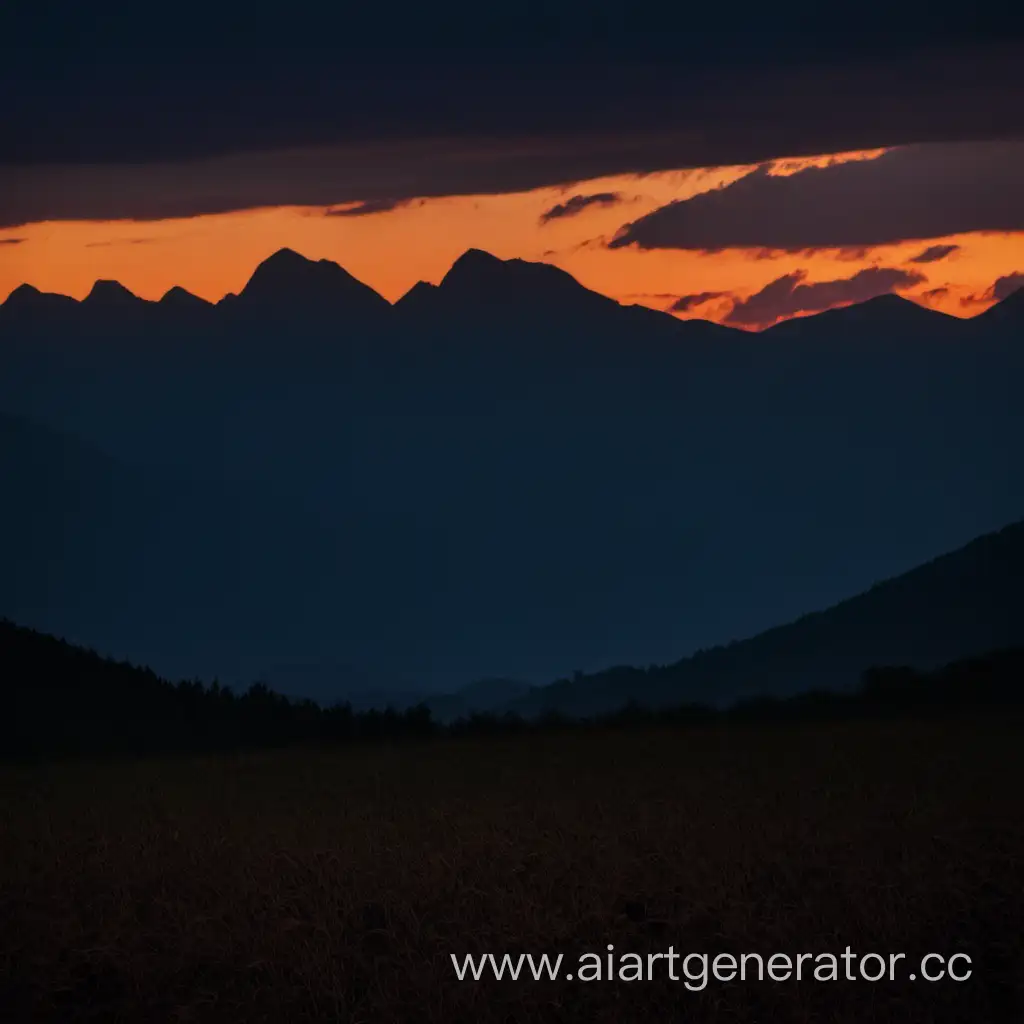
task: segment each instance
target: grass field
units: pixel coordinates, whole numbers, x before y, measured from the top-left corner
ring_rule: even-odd
[[[829,1022],[972,1021],[996,1024],[1024,1020],[1024,742],[1020,722],[982,721],[641,729],[192,758],[19,766],[0,769],[0,1021],[386,1022],[669,1021]],[[703,991],[688,991],[681,981],[456,981],[450,953],[604,953],[609,942],[619,951],[742,952],[905,952],[909,962],[929,952],[970,954],[973,972],[969,981],[710,981]]]

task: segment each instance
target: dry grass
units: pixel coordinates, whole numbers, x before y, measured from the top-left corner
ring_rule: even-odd
[[[161,761],[9,768],[0,774],[0,1021],[390,1022],[663,1021],[976,1021],[992,1024],[1023,1020],[1024,818],[1019,790],[1024,749],[1019,725],[994,722],[627,731],[602,734],[437,742],[417,747],[287,752]],[[969,953],[975,974],[968,983],[770,982],[716,983],[695,994],[676,982],[456,982],[448,954],[603,950],[610,941],[620,951],[842,952]]]

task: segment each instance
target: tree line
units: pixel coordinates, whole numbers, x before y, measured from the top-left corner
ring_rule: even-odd
[[[346,702],[324,707],[311,700],[289,698],[258,682],[240,693],[216,682],[208,685],[195,680],[170,683],[149,669],[113,659],[0,619],[0,755],[6,759],[93,754],[145,754],[313,744],[416,741],[436,737],[479,736],[640,726],[845,720],[906,715],[945,715],[1024,707],[1020,683],[1024,675],[1024,647],[998,651],[926,672],[907,667],[874,667],[864,672],[858,689],[847,692],[816,691],[789,697],[752,696],[721,710],[699,702],[653,710],[630,703],[613,713],[576,719],[550,711],[527,717],[513,713],[467,715],[449,723],[438,722],[425,704],[403,709],[354,711]]]

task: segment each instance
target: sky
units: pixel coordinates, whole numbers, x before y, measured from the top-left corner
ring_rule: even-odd
[[[183,16],[155,31],[136,7],[102,15],[71,6],[44,19],[27,7],[3,14],[6,37],[21,43],[0,66],[0,141],[0,298],[22,283],[83,298],[97,279],[117,279],[143,298],[156,299],[176,284],[212,301],[241,288],[259,262],[281,246],[337,262],[393,302],[420,279],[436,283],[466,248],[557,264],[589,287],[616,299],[756,330],[783,319],[894,292],[955,316],[975,315],[1024,282],[1024,57],[1018,17],[888,15],[884,34],[866,18],[839,31],[825,20],[740,5],[726,19],[702,8],[660,19],[599,3],[485,9],[451,4],[430,9],[348,12],[340,23],[203,20],[201,33]]]

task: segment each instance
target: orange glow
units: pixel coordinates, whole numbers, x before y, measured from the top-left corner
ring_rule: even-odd
[[[712,254],[665,250],[607,249],[604,244],[623,225],[664,204],[736,181],[753,168],[741,166],[610,177],[521,193],[416,200],[386,212],[360,216],[329,216],[324,208],[281,207],[157,222],[48,222],[0,232],[0,298],[25,281],[43,290],[84,297],[97,279],[116,279],[143,298],[157,299],[176,283],[211,301],[242,288],[258,262],[285,245],[309,257],[333,259],[393,302],[420,279],[437,283],[457,256],[470,247],[484,248],[500,257],[547,261],[564,268],[586,286],[620,300],[666,309],[674,296],[714,291],[746,297],[780,276],[802,268],[809,283],[847,277],[869,266],[899,267],[925,246],[919,240],[881,247],[860,254],[829,250],[758,258],[758,252],[731,249]],[[927,244],[951,243],[961,247],[942,262],[912,267],[928,276],[927,282],[900,293],[959,317],[979,313],[988,303],[976,301],[999,276],[1023,270],[1024,235],[979,233],[932,240]],[[618,204],[589,206],[577,215],[540,222],[541,213],[573,195],[619,192]],[[877,150],[775,162],[770,173],[790,174],[802,168],[853,159],[872,159],[885,151]],[[732,300],[723,299],[696,307],[687,315],[719,320],[728,313]],[[940,287],[947,291],[927,298],[923,294]],[[5,238],[23,240],[15,244],[3,244]]]

